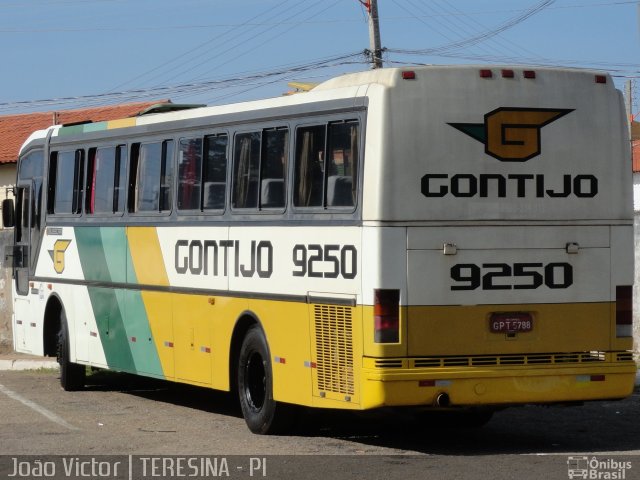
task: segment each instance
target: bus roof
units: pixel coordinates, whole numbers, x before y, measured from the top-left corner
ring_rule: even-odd
[[[430,72],[437,72],[457,70],[463,72],[492,69],[497,71],[508,68],[517,68],[501,65],[455,65],[453,66],[415,66],[387,68],[344,74],[330,79],[316,86],[312,90],[296,95],[288,95],[258,100],[213,106],[205,106],[174,111],[152,113],[141,116],[70,126],[54,126],[47,129],[34,132],[24,143],[21,150],[34,140],[45,138],[49,130],[53,130],[52,136],[75,135],[106,130],[213,116],[264,110],[330,100],[353,98],[366,95],[367,87],[374,84],[393,89],[402,79],[402,72],[411,71],[418,75]],[[549,68],[518,66],[519,70],[532,69],[539,72],[548,71],[586,74],[584,73],[600,74],[600,72],[571,69]]]

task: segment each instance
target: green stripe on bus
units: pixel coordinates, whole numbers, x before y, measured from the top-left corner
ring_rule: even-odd
[[[108,282],[112,281],[105,255],[101,233],[99,227],[75,227],[75,234],[82,268],[85,281],[99,281]],[[109,261],[114,261],[114,258]]]
[[[106,360],[109,368],[133,373],[137,371],[132,352],[129,343],[129,339],[124,324],[120,305],[124,303],[124,292],[115,290],[110,288],[88,287],[89,294]],[[119,303],[117,296],[122,297]]]
[[[127,245],[126,232],[124,227],[102,227],[99,229],[107,267],[112,282],[120,283],[131,282],[127,275],[127,263],[129,255]],[[136,283],[134,278],[133,283]]]
[[[110,368],[135,373],[144,373],[160,377],[164,376],[140,292],[119,290],[101,287],[89,287],[88,290],[107,364]],[[128,282],[136,283],[136,279],[130,277],[127,265],[131,263],[124,227],[76,227],[75,231],[79,254],[85,280],[112,282]],[[125,324],[123,319],[125,312],[132,321]]]

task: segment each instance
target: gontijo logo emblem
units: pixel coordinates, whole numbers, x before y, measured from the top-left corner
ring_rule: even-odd
[[[573,111],[573,109],[546,109],[540,108],[536,109],[507,107],[501,107],[484,115],[484,124],[460,123],[450,123],[448,124],[484,144],[486,153],[501,161],[508,162],[523,162],[541,154],[541,128],[564,116]]]
[[[54,245],[53,250],[49,250],[48,252],[53,261],[54,269],[56,273],[60,274],[64,271],[65,265],[65,252],[70,244],[72,240],[57,240]]]

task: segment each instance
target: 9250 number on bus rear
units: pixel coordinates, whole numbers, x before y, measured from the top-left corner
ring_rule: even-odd
[[[475,290],[479,288],[483,290],[516,290],[537,289],[543,286],[553,289],[565,289],[573,285],[573,266],[565,262],[547,263],[516,263],[512,264],[502,263],[485,263],[478,265],[469,263],[463,264],[457,264],[451,267],[451,279],[456,283],[450,286],[452,291],[467,290]]]

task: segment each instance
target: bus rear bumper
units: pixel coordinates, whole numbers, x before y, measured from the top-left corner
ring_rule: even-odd
[[[629,396],[633,391],[637,367],[633,361],[592,364],[566,367],[562,366],[529,367],[525,366],[484,368],[480,367],[443,368],[431,369],[364,368],[362,372],[363,409],[393,406],[437,406],[438,396],[445,393],[449,407],[468,407],[475,406],[568,403],[593,400],[620,399]]]

